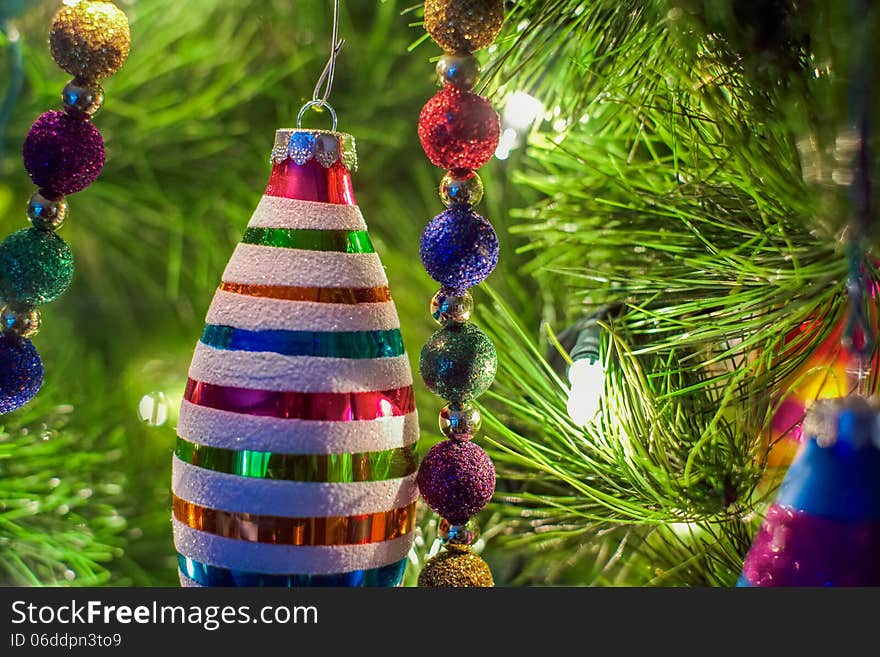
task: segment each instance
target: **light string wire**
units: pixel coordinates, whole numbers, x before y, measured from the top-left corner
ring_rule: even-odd
[[[8,44],[9,56],[9,79],[6,92],[0,110],[0,157],[2,157],[4,148],[3,142],[6,128],[18,99],[24,82],[23,54],[20,35],[11,20],[0,22],[0,30],[5,36]]]
[[[870,179],[871,153],[869,141],[871,136],[870,112],[873,95],[872,66],[873,49],[870,37],[875,17],[872,0],[852,0],[850,4],[852,26],[850,60],[850,80],[847,96],[850,112],[851,127],[857,145],[853,160],[853,176],[849,189],[849,218],[847,252],[849,271],[847,286],[849,301],[848,315],[842,337],[842,345],[852,353],[858,377],[851,388],[863,395],[867,394],[869,362],[876,341],[867,312],[867,301],[870,297],[865,271],[870,226],[873,209],[871,199],[872,188]]]

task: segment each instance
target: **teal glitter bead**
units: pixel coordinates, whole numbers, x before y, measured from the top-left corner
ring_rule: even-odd
[[[33,228],[27,228],[9,235],[0,245],[0,296],[10,303],[33,306],[49,302],[60,296],[69,286],[73,276],[74,264],[73,254],[66,243],[54,233]]]
[[[471,323],[447,325],[433,334],[422,349],[420,356],[420,373],[427,387],[434,393],[451,402],[461,403],[475,398],[484,393],[494,380],[497,369],[497,355],[493,343],[478,327]]]

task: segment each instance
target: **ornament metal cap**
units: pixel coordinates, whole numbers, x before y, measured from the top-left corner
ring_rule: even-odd
[[[809,409],[804,420],[803,428],[805,438],[815,440],[819,447],[829,447],[841,440],[851,443],[852,448],[860,448],[872,442],[880,449],[880,397],[874,396],[867,398],[855,395],[844,397],[817,400]]]
[[[353,136],[347,133],[330,130],[295,128],[276,129],[275,140],[271,155],[270,162],[276,164],[291,160],[301,166],[314,159],[327,169],[339,161],[349,172],[355,172],[357,168],[357,157],[355,140]]]

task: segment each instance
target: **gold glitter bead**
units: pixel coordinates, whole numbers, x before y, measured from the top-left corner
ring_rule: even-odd
[[[59,67],[82,80],[97,80],[110,76],[120,69],[128,56],[130,48],[130,30],[126,15],[111,2],[95,1],[76,1],[68,0],[55,16],[50,29],[50,47],[52,55]]]
[[[470,551],[471,547],[477,540],[479,536],[479,527],[473,518],[462,524],[452,524],[445,518],[440,520],[438,528],[438,536],[447,551],[463,553]]]
[[[32,194],[27,207],[27,215],[36,229],[47,231],[54,231],[60,229],[66,220],[68,213],[68,205],[65,197],[50,198],[38,191]]]
[[[500,31],[504,18],[503,0],[426,0],[424,23],[425,28],[435,42],[448,53],[463,51],[469,52],[481,49],[490,45]]]
[[[494,581],[488,565],[478,556],[470,552],[442,552],[427,563],[419,576],[418,585],[425,588],[432,587],[494,587]]]
[[[30,338],[36,335],[39,331],[41,323],[41,314],[39,309],[31,307],[27,308],[19,308],[9,305],[4,305],[0,310],[0,332],[11,332],[23,338]]]
[[[448,207],[456,203],[462,203],[472,205],[477,205],[482,200],[484,193],[484,186],[479,176],[474,172],[470,172],[470,177],[464,178],[457,177],[453,171],[449,171],[442,178],[439,189],[439,194],[442,202]]]
[[[104,100],[104,91],[100,84],[85,82],[75,79],[69,82],[62,90],[62,100],[65,110],[69,113],[83,115],[91,117],[100,109]]]

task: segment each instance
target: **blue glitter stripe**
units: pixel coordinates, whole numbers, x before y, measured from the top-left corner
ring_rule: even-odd
[[[258,352],[273,352],[289,356],[303,356],[365,359],[401,356],[405,353],[400,329],[368,331],[334,332],[278,330],[253,331],[222,325],[206,325],[201,338],[204,344],[219,349]]]
[[[189,578],[204,587],[393,587],[398,585],[402,578],[405,570],[407,559],[388,565],[377,568],[337,574],[318,575],[298,574],[266,574],[228,569],[199,562],[178,553],[178,560],[180,571]]]

